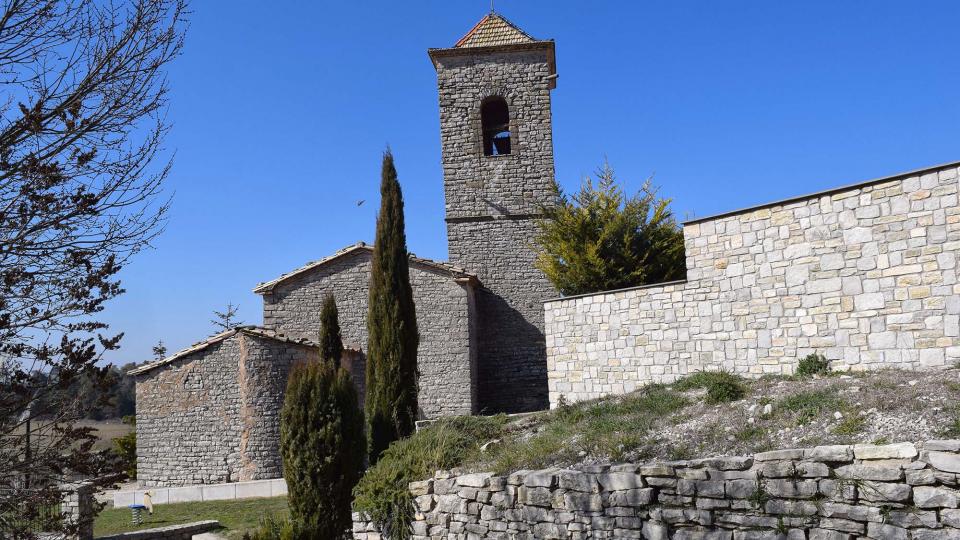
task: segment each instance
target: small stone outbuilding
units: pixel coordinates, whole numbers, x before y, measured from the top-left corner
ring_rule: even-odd
[[[160,361],[130,371],[136,378],[138,456],[138,478],[146,486],[168,486],[217,483],[276,478],[283,475],[279,452],[279,414],[290,369],[297,362],[317,361],[319,352],[316,344],[307,340],[291,338],[263,328],[243,327],[223,332]]]

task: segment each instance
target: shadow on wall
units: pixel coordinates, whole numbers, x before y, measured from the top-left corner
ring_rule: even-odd
[[[548,396],[546,355],[544,333],[501,297],[486,289],[481,289],[477,294],[478,305],[481,316],[478,375],[480,414],[486,414],[527,412],[546,409],[549,403]]]

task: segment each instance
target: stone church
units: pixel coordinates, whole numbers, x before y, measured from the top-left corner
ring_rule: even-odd
[[[448,262],[410,256],[410,270],[420,334],[418,365],[420,373],[419,409],[422,418],[482,413],[531,411],[548,407],[548,396],[543,303],[557,293],[536,266],[532,243],[542,209],[554,200],[551,94],[557,83],[554,41],[535,39],[495,12],[484,17],[452,47],[428,50],[438,81],[446,221],[449,249]],[[289,368],[296,362],[316,361],[320,310],[324,295],[333,294],[338,304],[343,337],[348,349],[344,362],[363,392],[368,292],[372,247],[358,243],[257,286],[254,290],[263,299],[263,326],[231,329],[170,356],[131,371],[137,382],[138,475],[143,486],[162,486],[230,482],[280,477],[279,414]]]

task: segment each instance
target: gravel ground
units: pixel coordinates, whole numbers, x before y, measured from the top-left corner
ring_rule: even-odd
[[[960,368],[924,372],[887,370],[866,373],[836,374],[804,380],[762,379],[748,382],[749,391],[747,399],[720,405],[707,405],[699,398],[656,431],[652,458],[685,458],[695,456],[746,454],[773,449],[830,444],[913,442],[960,436]],[[703,392],[687,392],[692,398]]]

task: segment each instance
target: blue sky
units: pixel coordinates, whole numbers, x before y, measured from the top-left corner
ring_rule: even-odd
[[[395,155],[405,198],[409,249],[422,257],[446,259],[435,74],[425,49],[450,46],[490,9],[487,0],[441,0],[337,2],[204,1],[195,3],[184,55],[170,68],[172,131],[165,144],[177,157],[167,188],[174,202],[166,232],[120,274],[127,292],[108,307],[104,318],[125,335],[121,350],[108,358],[118,363],[149,359],[151,346],[161,338],[172,352],[211,334],[210,313],[233,301],[245,323],[261,323],[260,301],[252,286],[359,240],[373,240],[381,152],[389,144]],[[627,190],[634,190],[652,173],[680,217],[701,216],[889,174],[960,159],[960,55],[955,33],[960,2],[904,1],[637,1],[497,0],[497,10],[536,38],[556,40],[559,80],[553,98],[556,177],[570,191],[607,156]]]

